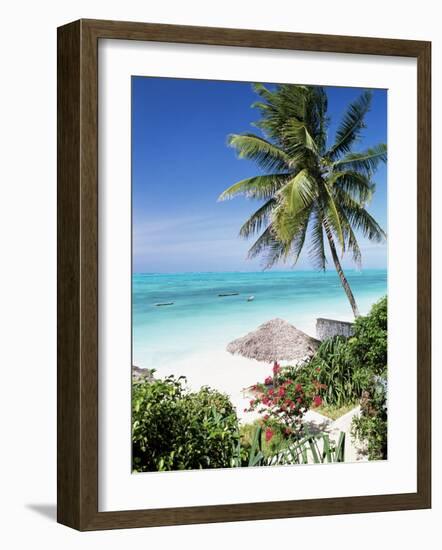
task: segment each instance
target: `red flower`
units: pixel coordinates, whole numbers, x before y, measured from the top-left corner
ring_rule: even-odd
[[[280,387],[278,390],[278,394],[281,398],[282,397],[285,395],[285,391],[284,387]]]
[[[315,407],[319,407],[322,403],[322,398],[319,396],[314,396],[313,401],[313,403]]]
[[[271,388],[268,392],[268,394],[270,397],[274,395],[274,390],[272,389]]]
[[[265,379],[264,384],[267,385],[272,385],[273,381],[272,377],[270,376],[269,376]]]
[[[253,407],[255,403],[255,400],[251,399],[253,400],[250,400],[250,406]]]
[[[300,403],[298,404],[302,403],[302,398],[298,397],[297,399],[297,403]]]
[[[302,390],[302,385],[298,383],[295,388],[297,392],[301,392]]]
[[[265,397],[262,398],[262,402],[264,406],[265,405],[267,406],[270,402],[269,398],[265,396]]]
[[[265,432],[265,438],[266,442],[269,442],[272,438],[274,434],[271,428],[267,428]]]
[[[275,361],[274,363],[273,370],[273,374],[278,374],[276,373],[280,372],[281,368],[279,364]]]
[[[267,413],[265,416],[264,414],[263,420],[266,421],[269,419],[269,415]]]

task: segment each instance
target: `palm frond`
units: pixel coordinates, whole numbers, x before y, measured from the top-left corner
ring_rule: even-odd
[[[316,209],[314,210],[311,222],[310,240],[308,253],[310,260],[315,268],[322,271],[325,271],[327,262],[326,257],[324,243],[324,237],[323,218],[320,212]]]
[[[288,154],[276,145],[260,137],[253,134],[231,134],[228,139],[228,144],[232,147],[236,149],[239,157],[253,160],[264,169],[269,170],[286,170],[290,168],[291,160]]]
[[[293,118],[294,119],[289,120],[282,129],[282,135],[284,136],[286,143],[286,149],[291,156],[298,155],[303,149],[307,149],[316,155],[318,154],[318,148],[307,127],[306,123]]]
[[[270,268],[283,258],[287,256],[290,250],[289,246],[285,245],[274,236],[273,228],[270,224],[259,237],[248,251],[248,258],[252,259],[264,253],[264,265],[263,263],[264,270]]]
[[[317,186],[315,180],[310,175],[307,169],[303,169],[295,175],[292,179],[288,180],[279,193],[279,197],[282,201],[289,215],[296,216],[298,212],[311,205],[317,196]]]
[[[369,110],[371,105],[372,95],[372,91],[365,91],[353,102],[349,106],[336,133],[335,143],[328,152],[326,156],[333,160],[337,158],[341,155],[349,152],[353,143],[357,140],[360,135],[361,130],[365,127],[364,119]]]
[[[224,201],[235,197],[239,195],[243,195],[248,198],[261,200],[265,200],[273,196],[287,181],[291,174],[283,173],[274,173],[276,174],[262,175],[244,179],[234,184],[227,189],[218,197],[218,201]]]
[[[344,238],[346,241],[346,249],[352,253],[352,258],[358,269],[360,269],[362,261],[362,257],[358,241],[346,214],[343,209],[340,203],[338,201],[338,208],[340,216],[343,229]]]
[[[271,210],[271,224],[274,237],[284,245],[288,251],[292,251],[295,256],[295,264],[298,258],[305,240],[305,236],[310,217],[313,207],[313,203],[308,204],[295,213],[291,213],[284,204],[278,201],[278,204]]]
[[[351,171],[341,171],[332,173],[327,179],[327,183],[332,190],[341,189],[345,191],[357,201],[362,204],[365,204],[371,200],[376,185],[363,173]]]
[[[345,244],[341,222],[335,199],[329,189],[327,184],[324,183],[323,188],[325,192],[325,198],[323,214],[329,225],[333,230],[341,246],[343,253],[345,250]]]
[[[387,146],[384,144],[379,144],[362,152],[354,153],[350,153],[333,164],[333,167],[338,170],[347,170],[364,173],[370,178],[376,170],[379,164],[387,162]]]
[[[307,231],[310,221],[311,208],[306,208],[299,220],[296,224],[296,229],[293,233],[293,236],[290,247],[290,252],[293,256],[293,265],[296,265],[305,243]]]
[[[248,238],[252,235],[259,232],[264,224],[268,222],[272,210],[275,206],[277,202],[273,197],[267,201],[257,210],[250,216],[242,226],[239,233],[241,237]]]
[[[360,269],[362,264],[362,256],[358,241],[356,237],[350,224],[347,225],[345,229],[347,240],[347,250],[350,250],[352,253],[352,258],[358,269]]]
[[[347,193],[345,191],[339,190],[337,193],[337,200],[351,227],[359,231],[370,240],[377,242],[383,242],[386,238],[386,234],[376,220],[370,215],[366,209],[357,202]]]
[[[262,118],[254,124],[272,140],[282,146],[285,144],[285,139],[282,133],[282,129],[289,120],[295,119],[303,121],[305,116],[305,110],[306,102],[309,91],[309,87],[298,85],[287,85],[285,84],[277,85],[275,91],[270,91],[265,86],[257,84],[254,88],[258,94],[264,101],[257,102],[253,106],[259,109]]]

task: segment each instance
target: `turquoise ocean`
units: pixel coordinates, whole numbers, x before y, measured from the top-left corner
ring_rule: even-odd
[[[182,360],[201,352],[224,350],[228,343],[254,329],[262,323],[277,317],[282,318],[315,337],[315,323],[317,316],[352,321],[352,311],[336,273],[331,270],[325,273],[310,271],[268,271],[262,272],[147,274],[135,273],[132,279],[132,312],[133,364],[142,367],[159,369],[172,362]],[[387,293],[387,270],[345,271],[362,315],[367,313],[372,304]],[[173,301],[173,305],[159,307],[154,304]],[[222,293],[239,293],[233,296],[219,297]],[[251,302],[246,299],[251,296],[255,296]]]

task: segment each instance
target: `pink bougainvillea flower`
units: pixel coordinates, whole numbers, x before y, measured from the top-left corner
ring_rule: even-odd
[[[278,394],[281,398],[282,397],[285,395],[285,389],[284,387],[280,387],[278,390]]]
[[[274,390],[272,389],[271,388],[268,392],[268,394],[270,397],[274,395]]]
[[[275,361],[274,364],[273,369],[273,373],[276,374],[279,372],[280,372],[281,368],[279,364]]]
[[[271,428],[267,428],[265,432],[265,438],[266,442],[269,442],[272,438],[274,434]]]
[[[273,381],[272,377],[270,376],[269,376],[265,379],[264,384],[267,385],[272,385]]]
[[[255,403],[255,400],[251,399],[253,400],[250,400],[250,406],[253,407]]]
[[[314,396],[313,401],[313,403],[315,407],[319,407],[322,403],[322,399],[321,397],[317,395],[318,396]]]
[[[302,390],[302,385],[298,383],[295,388],[297,392],[301,392]]]

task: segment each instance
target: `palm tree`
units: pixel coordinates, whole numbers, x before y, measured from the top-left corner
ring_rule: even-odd
[[[379,144],[362,151],[351,151],[365,127],[364,119],[371,106],[372,93],[367,90],[350,104],[336,132],[335,141],[330,147],[327,142],[327,130],[329,123],[327,112],[327,95],[322,87],[311,87],[286,84],[270,89],[261,84],[255,84],[254,89],[261,99],[252,105],[260,111],[261,119],[254,125],[260,129],[264,137],[251,133],[229,135],[229,145],[235,148],[240,158],[254,160],[264,173],[235,183],[220,195],[219,200],[229,199],[239,195],[262,201],[261,205],[247,220],[240,229],[240,235],[246,238],[259,235],[247,254],[252,258],[265,253],[265,268],[269,268],[279,261],[291,258],[296,263],[306,242],[309,255],[315,268],[325,271],[327,262],[325,249],[327,243],[336,269],[355,316],[359,315],[355,299],[342,267],[340,258],[346,251],[350,252],[357,267],[361,266],[361,254],[356,235],[357,231],[372,241],[381,242],[387,235],[366,209],[375,189],[372,178],[379,164],[387,159],[386,144]]]

